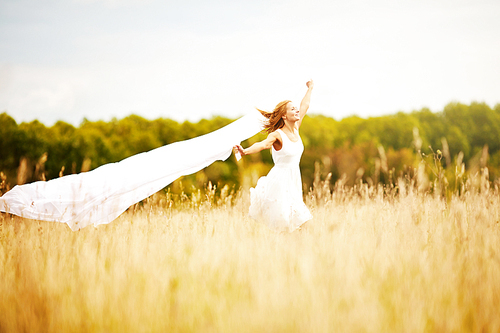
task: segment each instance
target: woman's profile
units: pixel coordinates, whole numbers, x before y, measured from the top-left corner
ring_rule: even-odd
[[[292,231],[298,228],[312,217],[302,198],[302,185],[299,164],[304,147],[299,134],[299,129],[309,107],[311,94],[314,84],[312,80],[306,83],[308,89],[300,104],[299,108],[295,107],[291,101],[287,100],[278,103],[272,112],[260,111],[267,120],[264,127],[269,136],[264,140],[256,143],[245,149],[240,145],[235,145],[233,150],[243,156],[256,153],[266,149],[271,149],[274,166],[267,175],[259,179],[255,188],[250,189],[251,203],[249,209],[249,217],[262,222],[272,228],[281,231]]]

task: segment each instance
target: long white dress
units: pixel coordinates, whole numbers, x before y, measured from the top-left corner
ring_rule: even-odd
[[[261,177],[258,181],[256,187],[250,189],[250,194],[251,204],[249,210],[249,216],[254,219],[265,224],[271,228],[280,231],[292,231],[298,228],[304,223],[313,218],[303,201],[302,194],[302,189],[301,176],[299,164],[304,148],[301,138],[296,142],[291,141],[285,133],[280,129],[278,129],[282,139],[282,147],[278,152],[272,147],[272,157],[275,164],[266,177]]]
[[[96,225],[110,223],[129,207],[160,190],[178,178],[198,171],[218,160],[225,160],[230,156],[234,145],[262,131],[265,119],[258,111],[254,110],[236,121],[214,132],[188,140],[174,143],[143,153],[132,156],[119,162],[103,165],[89,172],[70,175],[48,181],[40,181],[15,187],[0,197],[0,211],[32,219],[65,223],[74,231],[91,224]]]

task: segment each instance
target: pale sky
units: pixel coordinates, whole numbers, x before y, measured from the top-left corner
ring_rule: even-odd
[[[500,102],[500,0],[426,0],[416,1],[394,0],[312,0],[186,1],[91,0],[0,0],[0,112],[6,111],[19,122],[37,119],[49,125],[60,119],[78,126],[84,117],[90,120],[121,118],[133,113],[151,119],[161,117],[194,121],[217,114],[233,118],[244,114],[254,107],[271,110],[280,100],[290,99],[299,104],[309,77],[315,80],[310,112],[321,113],[339,119],[354,114],[364,117],[418,110],[425,106],[438,112],[451,101],[466,103],[473,101],[485,102],[492,106]]]

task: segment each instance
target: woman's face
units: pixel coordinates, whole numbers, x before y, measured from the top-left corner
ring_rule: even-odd
[[[299,110],[298,108],[294,106],[292,102],[288,102],[286,108],[286,114],[283,116],[284,120],[289,120],[287,121],[295,122],[300,120],[300,115]]]

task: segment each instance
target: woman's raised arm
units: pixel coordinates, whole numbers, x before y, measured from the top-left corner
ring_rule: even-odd
[[[298,126],[300,127],[301,123],[307,112],[309,108],[311,95],[314,84],[313,80],[311,80],[306,83],[306,85],[308,89],[300,104],[299,111],[299,116],[300,118]]]

